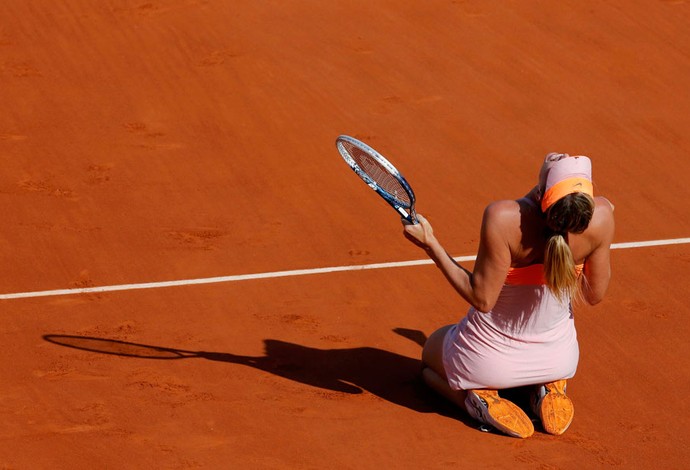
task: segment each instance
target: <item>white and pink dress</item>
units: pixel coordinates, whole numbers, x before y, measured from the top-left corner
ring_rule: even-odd
[[[554,296],[545,284],[542,263],[524,267],[510,269],[496,304],[491,311],[484,313],[471,308],[466,316],[448,331],[444,341],[443,361],[450,388],[457,390],[480,389],[484,388],[501,389],[544,383],[574,377],[579,357],[579,350],[571,305],[569,301],[561,302]]]

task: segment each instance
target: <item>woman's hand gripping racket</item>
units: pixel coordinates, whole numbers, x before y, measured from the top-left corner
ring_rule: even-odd
[[[352,169],[369,187],[375,191],[387,202],[408,222],[417,225],[418,221],[414,208],[415,200],[414,192],[404,177],[389,161],[376,151],[361,141],[345,135],[341,135],[336,140],[336,147],[343,158]]]

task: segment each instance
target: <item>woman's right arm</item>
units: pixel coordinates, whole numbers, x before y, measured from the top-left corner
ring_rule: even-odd
[[[586,259],[584,268],[585,282],[583,284],[583,294],[585,299],[590,305],[594,305],[602,301],[608,288],[611,276],[610,255],[610,247],[613,240],[615,226],[613,214],[613,206],[608,200],[602,199],[598,201],[595,213],[595,217],[592,221],[591,227],[596,244],[593,250]]]
[[[514,201],[499,201],[491,204],[485,209],[480,234],[479,248],[473,271],[468,270],[461,266],[447,253],[433,233],[432,227],[424,217],[418,214],[420,223],[414,226],[403,222],[405,236],[419,247],[423,248],[441,271],[452,286],[467,302],[481,312],[489,312],[496,303],[511,263],[511,252],[507,237],[506,225],[510,224],[510,217],[519,217]]]

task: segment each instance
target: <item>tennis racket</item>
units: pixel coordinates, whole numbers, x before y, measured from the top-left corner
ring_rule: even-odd
[[[385,158],[372,148],[357,139],[341,134],[336,140],[336,147],[345,161],[360,178],[399,213],[404,219],[413,224],[418,223],[415,211],[415,198],[413,190],[401,173]]]

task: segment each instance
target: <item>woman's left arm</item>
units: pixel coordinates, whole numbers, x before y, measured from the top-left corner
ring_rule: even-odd
[[[608,288],[611,277],[610,252],[610,247],[613,241],[615,226],[613,213],[614,207],[612,203],[606,199],[599,197],[593,219],[590,225],[594,245],[592,251],[585,260],[584,273],[586,282],[583,283],[583,296],[590,305],[595,305],[603,300]]]
[[[498,298],[511,262],[511,255],[509,243],[505,237],[506,231],[501,229],[504,225],[506,214],[506,202],[499,201],[488,206],[484,213],[480,235],[480,242],[477,257],[473,271],[468,270],[457,263],[445,250],[433,233],[433,229],[427,220],[419,215],[420,223],[416,225],[405,224],[404,229],[405,236],[418,246],[422,247],[442,272],[452,286],[463,298],[480,312],[488,312],[493,308]]]

